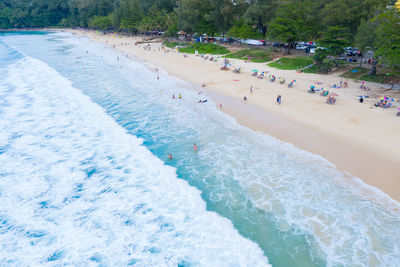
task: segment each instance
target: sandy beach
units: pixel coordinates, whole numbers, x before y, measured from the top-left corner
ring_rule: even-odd
[[[204,89],[209,97],[218,105],[222,104],[222,110],[237,119],[239,123],[250,128],[267,134],[323,157],[330,161],[339,169],[358,177],[368,184],[378,188],[396,200],[400,202],[400,118],[396,117],[397,106],[387,109],[373,107],[379,96],[385,95],[385,89],[373,84],[366,84],[370,91],[359,90],[359,82],[348,80],[348,88],[331,88],[334,84],[338,85],[343,79],[336,74],[328,75],[308,74],[274,69],[269,67],[264,63],[246,63],[241,60],[231,60],[232,65],[242,67],[242,73],[236,74],[231,71],[220,71],[223,58],[219,58],[218,62],[209,61],[194,55],[184,55],[172,49],[161,49],[161,43],[151,43],[150,49],[144,50],[145,44],[134,45],[142,37],[118,37],[111,35],[103,35],[89,31],[67,30],[75,34],[81,35],[119,50],[126,56],[139,59],[166,70],[169,74],[198,85],[199,89],[205,83]],[[306,92],[312,84],[318,89],[324,88],[339,95],[336,104],[328,105],[319,93],[311,94]],[[267,71],[271,74],[286,79],[286,83],[270,82],[266,79],[260,80],[250,74],[253,69]],[[369,95],[362,104],[358,102],[358,95]],[[293,88],[288,88],[287,84],[288,80],[297,80]],[[282,105],[276,104],[276,98],[278,94],[282,96]],[[400,93],[391,92],[392,97],[399,98]],[[366,193],[374,197],[373,190]],[[249,90],[250,86],[254,88],[252,95]],[[245,104],[243,100],[244,95],[248,99]]]

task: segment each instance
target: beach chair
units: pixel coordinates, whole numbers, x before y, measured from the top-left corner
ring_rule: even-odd
[[[241,68],[242,67],[237,67],[232,71],[235,73],[240,74]]]
[[[272,75],[270,79],[270,82],[274,82],[276,78],[276,77]]]
[[[307,92],[312,94],[316,93],[315,87],[313,86],[311,86],[309,90]]]
[[[263,73],[258,76],[256,77],[259,79],[264,79],[264,74]]]
[[[332,97],[328,97],[326,101],[327,104],[335,104],[336,100],[336,98]]]
[[[324,90],[319,94],[324,97],[328,96],[329,92],[329,90]]]
[[[389,102],[389,103],[383,105],[383,108],[390,108],[392,105],[393,104]]]

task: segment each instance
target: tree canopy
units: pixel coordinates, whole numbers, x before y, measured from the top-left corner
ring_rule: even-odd
[[[391,66],[398,67],[400,58],[399,30],[399,11],[393,6],[396,0],[234,0],[47,0],[0,0],[0,28],[30,28],[51,26],[78,27],[87,27],[95,29],[134,32],[162,31],[169,35],[175,35],[178,31],[182,30],[190,34],[207,34],[213,36],[223,36],[227,33],[230,37],[243,39],[250,38],[263,38],[271,41],[285,43],[288,50],[300,41],[315,41],[327,49],[317,55],[319,62],[327,55],[336,56],[342,52],[345,45],[357,44],[363,51],[372,50],[376,52],[375,62],[379,61]]]

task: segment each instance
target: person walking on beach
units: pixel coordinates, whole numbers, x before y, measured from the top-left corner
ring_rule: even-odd
[[[173,93],[172,99],[175,99],[175,95]]]
[[[245,95],[243,99],[246,104],[247,98]]]
[[[281,95],[278,95],[277,98],[277,102],[280,106],[281,102]]]
[[[251,84],[250,89],[250,93],[253,94],[253,86]]]
[[[159,74],[157,74],[157,78],[159,81]]]
[[[183,98],[182,97],[180,93],[179,94],[179,99]]]
[[[197,152],[198,151],[198,147],[195,143],[193,146],[193,150]]]

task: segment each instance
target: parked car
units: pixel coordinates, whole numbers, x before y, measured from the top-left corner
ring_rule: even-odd
[[[308,47],[305,45],[297,45],[296,48],[296,50],[304,50]]]
[[[326,48],[322,47],[318,47],[314,48],[311,48],[310,50],[310,54],[316,54],[314,53],[318,50],[328,50]]]
[[[248,40],[244,40],[243,43],[245,44],[257,46],[261,46],[265,44],[261,41],[252,39],[246,39]]]

